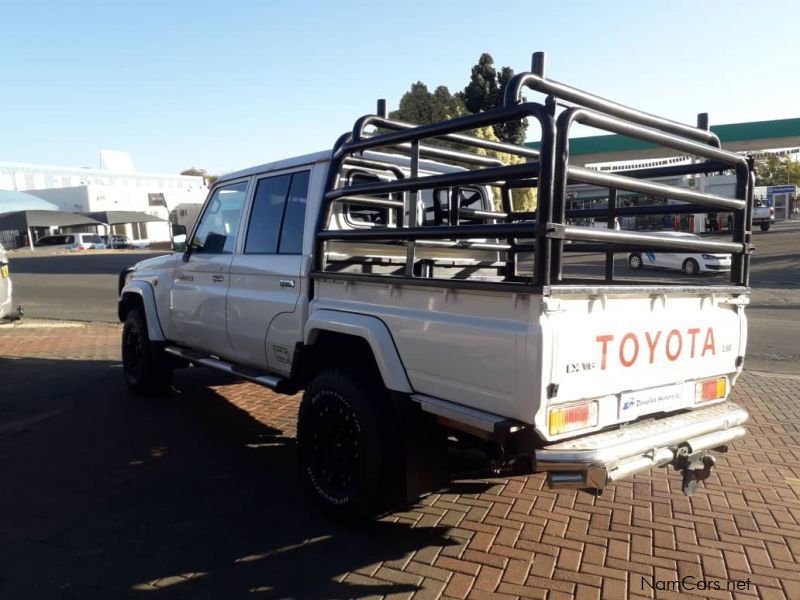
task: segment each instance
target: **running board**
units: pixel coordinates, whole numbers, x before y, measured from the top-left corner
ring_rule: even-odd
[[[514,433],[526,427],[523,423],[481,410],[445,400],[421,394],[412,394],[411,399],[419,403],[423,411],[436,415],[445,425],[484,437],[491,435]]]
[[[185,360],[193,364],[211,368],[246,380],[278,392],[283,392],[287,385],[286,379],[274,376],[262,371],[248,367],[231,363],[209,355],[205,355],[188,349],[172,346],[168,346],[163,349],[169,354]]]

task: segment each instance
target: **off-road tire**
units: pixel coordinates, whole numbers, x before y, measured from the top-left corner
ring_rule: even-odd
[[[770,229],[771,223],[767,222],[761,222],[760,224],[760,228],[762,232],[766,232]]]
[[[141,396],[151,396],[163,394],[169,389],[173,373],[173,363],[163,350],[163,344],[150,341],[144,314],[139,308],[132,308],[126,316],[122,336],[122,354],[123,372],[128,388],[135,394]]]
[[[389,461],[383,440],[379,402],[387,402],[386,393],[380,385],[359,374],[356,369],[333,368],[319,373],[308,385],[299,408],[297,436],[301,477],[314,498],[326,514],[340,520],[362,519],[373,515],[378,509]]]

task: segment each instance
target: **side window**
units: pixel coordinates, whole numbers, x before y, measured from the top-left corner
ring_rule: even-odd
[[[247,186],[246,182],[238,183],[218,188],[213,194],[201,219],[191,244],[192,252],[196,252],[208,254],[229,254],[233,252],[240,217],[245,197]]]
[[[440,225],[449,223],[449,199],[452,189],[437,189],[432,192],[428,190],[423,191],[423,199],[425,206],[423,225]],[[458,187],[459,207],[480,210],[484,209],[483,196],[480,189],[469,187]],[[471,219],[466,216],[461,216],[460,223],[474,221],[485,222],[481,219]]]
[[[300,254],[302,250],[303,235],[304,231],[308,188],[310,172],[305,171],[293,174],[284,214],[279,246],[279,253],[284,254]]]
[[[386,226],[388,223],[389,208],[363,206],[356,204],[346,204],[344,208],[348,219],[355,223],[362,223]],[[377,175],[366,173],[351,173],[348,178],[348,185],[355,185],[378,182],[380,179]],[[389,198],[388,194],[375,196],[378,197]]]
[[[310,171],[303,171],[290,174],[264,178],[258,180],[249,222],[244,252],[248,254],[297,254],[302,252],[302,247],[308,187]]]

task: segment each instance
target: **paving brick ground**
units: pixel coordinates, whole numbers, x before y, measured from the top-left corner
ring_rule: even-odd
[[[301,597],[604,598],[731,597],[800,598],[800,409],[797,404],[800,378],[746,373],[735,390],[735,398],[751,410],[750,435],[719,461],[715,474],[692,499],[681,495],[678,475],[661,469],[611,487],[602,498],[544,490],[542,476],[458,482],[406,511],[356,529],[328,523],[309,503],[295,477],[294,421],[298,401],[194,368],[176,376],[177,393],[158,402],[130,398],[121,382],[117,326],[88,326],[76,328],[2,328],[0,336],[0,598],[69,597]],[[724,590],[653,591],[643,580],[671,582],[689,576],[686,583],[718,582]],[[749,588],[734,595],[724,589],[729,579],[749,581]]]

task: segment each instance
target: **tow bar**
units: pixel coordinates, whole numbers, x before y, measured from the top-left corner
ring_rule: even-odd
[[[675,470],[680,470],[682,475],[682,490],[685,495],[692,496],[696,492],[699,482],[704,481],[710,476],[716,462],[715,458],[711,455],[703,452],[699,452],[694,454],[688,454],[688,448],[683,447],[678,449],[676,457],[672,464]],[[727,452],[727,446],[721,446],[713,450],[720,452]]]

